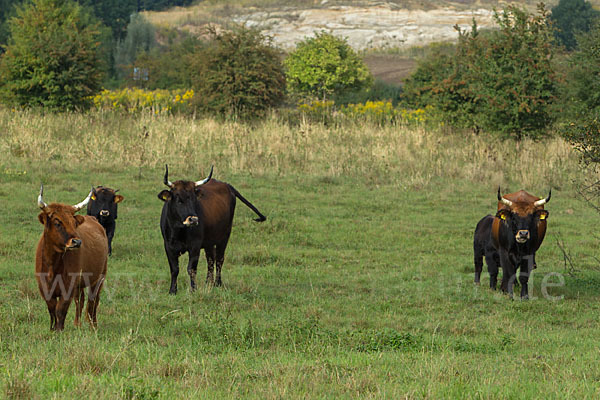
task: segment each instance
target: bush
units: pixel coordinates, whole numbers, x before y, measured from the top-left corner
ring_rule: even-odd
[[[129,113],[149,112],[153,114],[175,113],[179,112],[190,113],[194,110],[191,104],[194,96],[193,90],[156,90],[152,91],[140,89],[134,89],[126,88],[119,90],[104,90],[92,98],[93,106],[99,110],[104,110],[117,111]]]
[[[209,32],[212,39],[196,58],[190,61],[190,73],[193,90],[203,95],[195,97],[194,102],[199,111],[246,119],[264,116],[269,108],[279,105],[284,98],[285,78],[279,52],[258,30],[239,27],[233,31],[218,33],[213,28]]]
[[[434,56],[421,64],[408,81],[405,90],[408,102],[419,106],[432,105],[441,111],[448,122],[454,125],[498,133],[503,136],[521,139],[526,136],[535,137],[544,134],[553,120],[550,108],[555,99],[557,91],[556,77],[552,66],[553,50],[551,43],[552,33],[545,9],[540,5],[539,15],[532,15],[511,5],[501,13],[496,12],[494,16],[499,29],[481,34],[474,23],[471,31],[459,32],[459,40],[454,58],[443,54]]]
[[[322,32],[316,34],[315,38],[309,38],[299,43],[296,48],[285,60],[287,85],[290,93],[306,96],[314,96],[321,99],[367,88],[371,85],[373,79],[366,65],[347,43],[345,40],[328,33]]]
[[[588,32],[591,28],[595,20],[597,20],[600,13],[592,8],[592,6],[588,1],[582,0],[560,0],[558,5],[551,9],[551,18],[555,27],[554,34],[559,44],[564,45],[567,50],[574,50],[577,46],[576,34]]]
[[[36,0],[18,9],[16,16],[9,21],[11,36],[6,52],[0,59],[0,99],[5,103],[22,106],[42,106],[54,109],[70,109],[83,108],[89,105],[89,98],[100,90],[103,73],[101,68],[102,60],[99,43],[99,24],[76,3],[70,0]]]

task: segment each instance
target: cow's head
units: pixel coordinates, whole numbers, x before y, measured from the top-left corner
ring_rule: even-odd
[[[76,227],[84,223],[85,219],[82,215],[75,215],[75,213],[84,207],[89,202],[92,195],[92,190],[84,201],[72,206],[58,203],[46,204],[43,199],[43,185],[41,185],[40,192],[38,199],[38,205],[42,211],[38,217],[40,223],[44,225],[44,236],[52,245],[56,251],[62,252],[68,250],[78,249],[82,243],[81,239],[77,236]]]
[[[545,221],[549,215],[548,211],[544,210],[544,205],[550,200],[551,194],[551,190],[547,198],[541,199],[534,197],[523,191],[518,192],[511,195],[512,199],[509,199],[502,196],[499,187],[498,194],[499,208],[497,212],[496,217],[503,221],[513,234],[515,241],[519,244],[526,244],[535,234],[537,238],[538,227],[541,221]]]
[[[166,164],[166,170],[164,178],[164,184],[168,186],[170,190],[163,190],[158,195],[159,199],[168,203],[171,216],[175,219],[175,223],[188,227],[197,226],[199,222],[198,209],[198,194],[201,186],[208,182],[212,176],[213,169],[212,166],[209,176],[203,180],[197,181],[185,181],[181,180],[173,182],[169,181],[168,176],[168,167]]]
[[[87,207],[87,214],[95,217],[97,220],[101,221],[113,220],[117,218],[117,204],[124,200],[123,196],[116,194],[119,190],[115,190],[101,186],[96,187],[98,188],[93,188],[91,199]]]

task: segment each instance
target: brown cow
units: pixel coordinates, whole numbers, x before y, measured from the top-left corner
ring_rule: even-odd
[[[257,222],[265,221],[266,217],[253,205],[247,200],[230,184],[212,179],[212,167],[208,177],[200,181],[179,180],[174,182],[168,180],[168,167],[166,166],[164,184],[170,188],[162,191],[157,195],[164,203],[161,215],[160,225],[171,273],[171,279],[170,294],[177,294],[177,279],[179,272],[179,256],[188,251],[189,256],[187,269],[190,277],[190,285],[192,292],[196,287],[196,273],[201,249],[205,250],[207,265],[206,283],[222,286],[221,272],[225,252],[231,232],[237,198],[258,215]],[[212,276],[216,265],[216,279]]]
[[[57,203],[46,204],[43,200],[43,184],[38,199],[38,204],[42,211],[37,218],[45,228],[37,245],[35,271],[39,290],[47,305],[51,320],[51,330],[63,331],[66,315],[72,299],[75,299],[76,308],[75,325],[80,326],[79,319],[84,305],[86,288],[88,289],[87,318],[93,328],[97,326],[96,315],[100,292],[107,272],[108,243],[105,230],[93,216],[74,215],[89,202],[92,191],[84,201],[73,206]]]
[[[498,210],[493,221],[491,230],[492,242],[499,254],[499,259],[503,272],[501,289],[512,297],[514,282],[516,278],[516,271],[520,266],[519,281],[521,285],[521,298],[528,299],[528,280],[535,263],[534,259],[535,253],[541,245],[546,233],[548,211],[544,210],[544,205],[550,200],[551,190],[547,198],[541,199],[522,190],[502,197],[498,188]]]

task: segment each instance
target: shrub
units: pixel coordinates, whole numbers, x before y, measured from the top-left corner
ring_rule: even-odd
[[[285,61],[288,90],[292,93],[304,96],[315,96],[320,99],[324,99],[333,95],[341,95],[350,91],[357,91],[370,86],[372,82],[372,76],[366,65],[348,44],[345,40],[328,33],[322,32],[299,43],[294,51],[289,54]]]
[[[474,23],[470,31],[459,31],[459,40],[454,58],[444,54],[436,55],[422,63],[407,83],[405,90],[408,102],[421,106],[432,105],[441,111],[450,124],[497,133],[504,137],[522,138],[526,136],[534,137],[544,134],[553,120],[550,108],[555,99],[557,91],[556,76],[552,65],[553,49],[551,43],[552,33],[545,9],[540,4],[539,15],[532,15],[511,5],[501,13],[495,12],[494,17],[500,29],[481,34]]]
[[[597,10],[594,10],[589,2],[584,0],[560,0],[558,5],[551,9],[551,18],[555,27],[554,34],[559,44],[564,45],[567,50],[574,50],[577,46],[576,34],[588,32],[591,28],[594,22],[600,14]]]
[[[99,91],[103,76],[101,55],[99,43],[99,23],[76,3],[70,0],[36,0],[18,9],[16,16],[9,21],[11,36],[6,52],[0,59],[0,99],[9,104],[24,106],[41,106],[57,109],[71,109],[87,107],[89,97]]]
[[[127,88],[119,90],[104,90],[91,98],[95,108],[99,110],[105,110],[118,111],[127,113],[150,112],[154,114],[174,113],[179,112],[190,113],[193,111],[192,102],[194,95],[194,90],[156,90],[152,91],[140,89],[134,89]]]
[[[213,29],[209,29],[211,40],[202,51],[200,55],[190,62],[190,73],[193,89],[203,95],[195,97],[194,102],[200,111],[246,119],[264,116],[269,108],[279,105],[284,96],[285,78],[279,52],[258,30],[239,27],[235,30],[218,33]]]

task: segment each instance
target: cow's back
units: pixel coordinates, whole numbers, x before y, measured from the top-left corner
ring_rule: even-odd
[[[204,227],[205,238],[209,238],[215,243],[224,240],[229,237],[235,208],[235,198],[228,184],[217,180],[211,180],[202,186],[198,194],[198,199],[201,203],[203,215],[202,220]]]
[[[72,252],[75,257],[73,261],[80,265],[75,268],[79,268],[83,272],[91,273],[94,276],[106,274],[106,269],[108,253],[108,242],[105,230],[95,218],[86,215],[84,223],[79,225],[75,230],[82,241],[81,247],[76,251]]]

